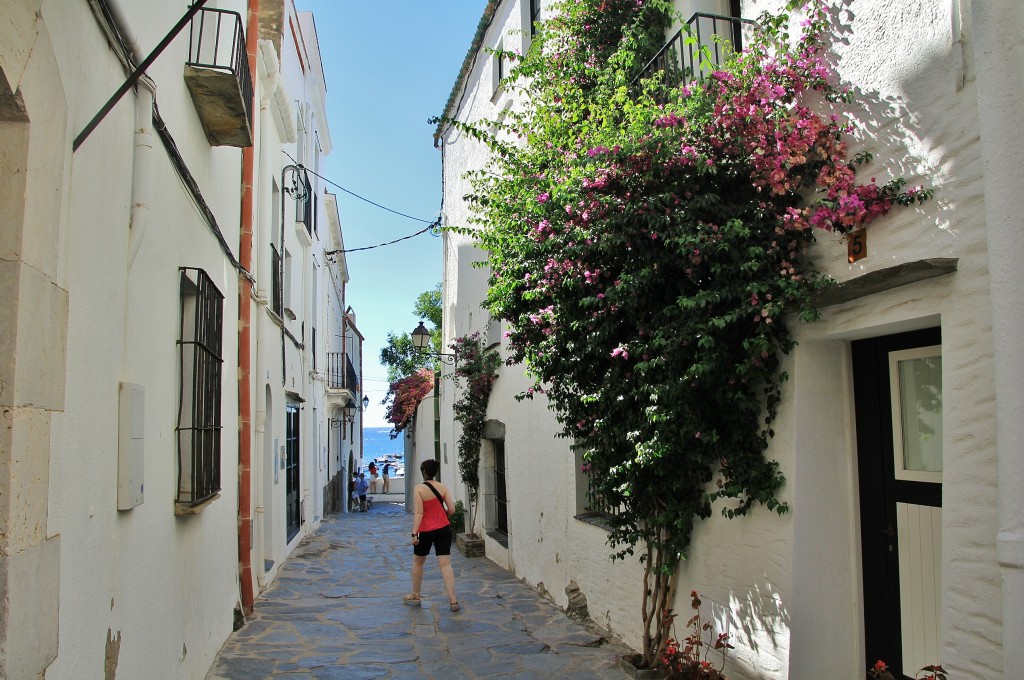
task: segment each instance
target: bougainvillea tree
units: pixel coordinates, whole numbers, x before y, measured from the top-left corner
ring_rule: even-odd
[[[823,61],[827,0],[811,0],[803,10],[802,35],[788,41],[789,16],[762,17],[747,49],[718,64],[704,63],[699,77],[670,89],[659,75],[635,82],[644,64],[661,45],[672,10],[661,0],[575,0],[560,4],[505,86],[525,104],[501,120],[461,127],[491,147],[491,164],[472,175],[474,224],[463,231],[479,241],[492,274],[486,303],[493,315],[509,321],[509,362],[524,362],[553,407],[564,432],[588,468],[592,490],[617,511],[610,520],[609,542],[619,559],[638,551],[644,566],[642,667],[656,664],[668,638],[677,566],[687,553],[695,520],[709,517],[715,504],[729,517],[745,514],[758,504],[782,514],[788,507],[778,497],[784,480],[777,463],[765,457],[780,402],[781,357],[794,347],[790,323],[817,318],[812,299],[824,283],[807,254],[816,229],[846,232],[885,214],[893,205],[925,200],[928,191],[906,190],[900,178],[883,184],[857,179],[856,168],[870,156],[848,154],[849,122],[822,112],[845,97]]]
[[[429,368],[421,368],[417,372],[391,383],[383,403],[386,407],[385,419],[394,426],[389,435],[391,439],[395,439],[398,435],[409,423],[415,414],[416,409],[420,402],[434,389],[434,371]]]

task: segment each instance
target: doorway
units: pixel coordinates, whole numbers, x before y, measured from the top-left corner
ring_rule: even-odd
[[[300,446],[299,435],[299,406],[295,404],[288,404],[286,408],[286,458],[285,467],[286,489],[286,522],[287,538],[289,542],[297,535],[301,522],[301,509],[299,451]]]
[[[941,603],[942,405],[941,330],[934,328],[852,342],[861,519],[866,664],[869,669],[878,659],[885,660],[896,678],[912,678],[920,667],[937,662],[940,655]]]

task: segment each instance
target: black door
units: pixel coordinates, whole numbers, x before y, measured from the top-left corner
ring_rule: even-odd
[[[860,503],[864,599],[866,668],[883,659],[896,678],[913,677],[920,665],[939,662],[937,657],[920,662],[932,654],[932,639],[936,637],[938,610],[934,600],[939,587],[935,555],[942,545],[935,545],[936,508],[941,508],[941,414],[942,410],[940,332],[937,328],[852,342]]]
[[[299,407],[295,405],[288,405],[286,413],[286,458],[285,467],[286,489],[286,508],[287,536],[289,541],[298,533],[301,521],[300,473],[299,458],[300,443],[299,436]]]

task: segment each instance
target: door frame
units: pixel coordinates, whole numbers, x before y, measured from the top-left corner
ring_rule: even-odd
[[[851,343],[860,506],[863,589],[865,660],[868,669],[879,659],[883,659],[897,678],[911,678],[915,669],[903,669],[902,622],[900,590],[899,549],[897,538],[897,503],[937,507],[942,507],[942,484],[896,479],[893,451],[893,423],[888,354],[892,352],[941,344],[941,329],[936,327],[855,341]]]

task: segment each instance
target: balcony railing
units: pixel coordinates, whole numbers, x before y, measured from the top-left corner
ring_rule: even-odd
[[[350,357],[346,354],[339,352],[328,352],[326,372],[327,386],[331,389],[347,389],[353,392],[358,392],[358,377]]]
[[[640,82],[659,73],[664,73],[661,84],[665,90],[679,88],[700,80],[711,70],[725,62],[729,55],[742,50],[744,34],[755,24],[752,20],[696,12],[686,23],[647,64],[633,82],[635,88]]]
[[[190,41],[189,58],[185,68],[185,78],[210,145],[247,147],[252,145],[252,110],[253,90],[241,16],[236,12],[224,10],[203,8],[193,17],[190,27]]]

